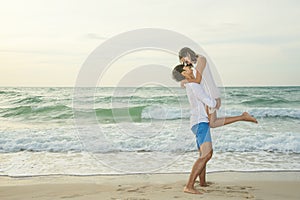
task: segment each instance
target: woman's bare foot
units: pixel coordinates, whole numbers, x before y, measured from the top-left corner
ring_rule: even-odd
[[[252,123],[258,123],[256,119],[257,118],[255,118],[248,113],[246,112],[245,112],[242,114],[244,121],[254,122]]]
[[[182,190],[186,193],[197,194],[204,194],[199,191],[193,188],[190,188],[184,187],[184,190]]]

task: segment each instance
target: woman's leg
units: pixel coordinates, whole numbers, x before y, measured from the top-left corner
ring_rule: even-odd
[[[258,123],[256,119],[252,116],[249,113],[245,112],[241,115],[237,116],[227,117],[217,118],[217,115],[215,110],[212,114],[208,114],[209,116],[209,124],[211,128],[214,128],[222,126],[236,122],[241,121],[246,121],[256,123]]]

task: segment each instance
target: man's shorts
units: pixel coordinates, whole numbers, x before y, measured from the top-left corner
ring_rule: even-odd
[[[210,131],[209,123],[203,122],[201,122],[201,123],[193,125],[191,129],[192,131],[196,136],[196,140],[198,149],[200,149],[200,147],[203,143],[208,142],[212,142]]]

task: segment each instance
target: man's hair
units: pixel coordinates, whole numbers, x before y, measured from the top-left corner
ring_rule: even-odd
[[[179,82],[185,79],[185,77],[180,73],[185,70],[183,69],[184,65],[182,64],[181,64],[179,65],[178,65],[174,68],[172,72],[173,78],[174,79]]]

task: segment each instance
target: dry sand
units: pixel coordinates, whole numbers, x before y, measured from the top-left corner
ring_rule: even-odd
[[[196,182],[196,188],[205,194],[199,195],[186,194],[182,192],[184,186],[188,178],[188,174],[155,174],[108,176],[44,176],[15,178],[2,176],[0,179],[0,200],[12,199],[23,200],[31,199],[46,200],[62,199],[91,200],[95,199],[100,200],[104,199],[113,200],[121,199],[136,200],[140,200],[153,199],[157,200],[178,199],[212,199],[210,200],[242,199],[273,200],[300,199],[300,172],[222,172],[218,173],[211,173],[206,176],[211,185],[205,188],[200,188]]]

